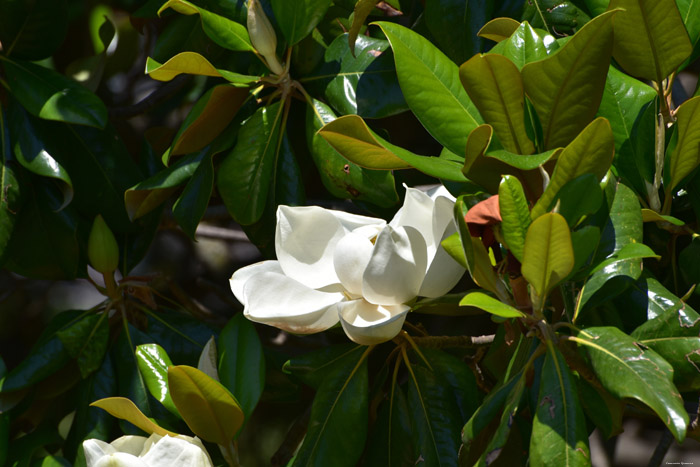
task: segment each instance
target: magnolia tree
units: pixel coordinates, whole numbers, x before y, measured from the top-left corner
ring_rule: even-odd
[[[465,2],[442,0],[153,0],[137,6],[126,0],[90,7],[82,2],[0,0],[0,193],[0,262],[15,281],[87,278],[105,299],[89,310],[67,310],[53,317],[24,358],[0,367],[0,465],[185,466],[264,464],[297,466],[592,465],[591,433],[614,441],[627,417],[656,421],[665,431],[648,464],[660,466],[672,442],[700,441],[698,394],[700,387],[700,268],[700,97],[692,86],[700,48],[700,4],[689,0],[617,0]],[[202,237],[216,206],[225,206],[228,222],[240,226],[266,259],[231,271],[225,322],[203,311],[192,294],[164,275],[133,275],[160,226],[175,226],[192,240]],[[134,83],[165,82],[142,100],[121,98],[124,79]],[[95,46],[90,52],[69,47],[76,37]],[[120,72],[116,60],[130,50],[129,67]],[[89,18],[89,30],[72,27]]]

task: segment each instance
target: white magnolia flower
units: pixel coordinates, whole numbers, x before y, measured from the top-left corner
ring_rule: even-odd
[[[141,436],[123,436],[110,443],[95,439],[84,440],[83,445],[86,459],[87,467],[213,467],[212,462],[205,448],[199,439],[181,435],[174,437],[153,434],[148,438]]]
[[[454,199],[443,186],[425,192],[407,186],[404,204],[388,225],[384,220],[314,207],[278,206],[275,245],[278,260],[262,262],[245,267],[235,272],[230,281],[233,293],[244,306],[244,314],[250,320],[274,326],[293,333],[308,334],[325,330],[340,322],[349,338],[360,344],[369,345],[388,341],[398,334],[410,308],[407,304],[418,296],[437,297],[446,294],[459,280],[465,270],[445,252],[439,243],[456,230],[452,215]]]

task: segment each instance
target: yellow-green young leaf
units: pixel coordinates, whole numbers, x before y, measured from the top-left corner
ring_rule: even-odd
[[[493,127],[487,124],[483,124],[472,130],[467,139],[466,147],[466,151],[464,163],[462,171],[466,177],[472,166],[479,158],[483,157],[491,141],[493,133]]]
[[[472,278],[476,284],[485,289],[496,294],[502,292],[502,288],[499,282],[500,280],[494,271],[489,255],[481,239],[470,236],[474,255],[474,264],[472,270]]]
[[[476,307],[495,315],[505,318],[516,318],[527,317],[524,313],[511,306],[504,303],[490,296],[480,292],[471,292],[464,296],[459,303],[460,306],[471,306]]]
[[[90,263],[94,269],[104,274],[112,274],[114,270],[118,267],[119,259],[119,248],[112,232],[100,214],[95,219],[88,240],[88,256]]]
[[[171,156],[192,153],[198,151],[206,146],[223,131],[233,118],[250,93],[247,89],[236,87],[227,84],[213,87],[196,103],[183,123],[182,128],[176,137],[171,152]]]
[[[522,274],[544,301],[550,290],[570,273],[574,265],[574,255],[569,227],[563,216],[555,213],[547,213],[534,220],[527,231],[522,264]]]
[[[561,188],[568,182],[581,175],[589,173],[594,174],[600,182],[612,164],[614,153],[614,136],[609,122],[604,117],[599,117],[588,125],[562,152],[559,157],[548,186],[533,208],[530,216],[535,219],[549,210],[550,205]]]
[[[147,60],[145,72],[153,79],[161,81],[169,81],[182,73],[207,76],[216,77],[222,77],[221,73],[203,56],[194,52],[183,52],[176,55],[163,64],[160,64],[149,57]]]
[[[678,141],[677,145],[670,158],[669,175],[671,181],[667,191],[668,195],[682,180],[700,164],[700,95],[685,102],[678,108],[676,113],[677,121]]]
[[[507,247],[512,254],[522,263],[523,257],[526,234],[531,223],[530,212],[523,188],[519,180],[515,176],[507,175],[503,177],[499,187],[499,208],[502,221],[501,225],[503,234]]]
[[[172,399],[189,428],[199,437],[205,440],[226,446],[230,443],[244,422],[244,415],[237,401],[225,387],[195,367],[183,366],[173,366],[168,369],[168,380]]]
[[[675,1],[671,0],[611,0],[608,9],[624,9],[617,14],[614,23],[614,45],[613,56],[627,73],[636,77],[655,81],[659,83],[673,72],[692,52],[693,48]]]
[[[101,408],[109,413],[113,416],[127,421],[149,434],[155,433],[162,436],[167,435],[173,437],[178,436],[178,434],[165,429],[156,424],[143,414],[131,400],[123,397],[111,397],[101,399],[89,405]]]
[[[375,6],[381,0],[358,0],[354,7],[353,20],[349,31],[348,40],[351,52],[354,56],[355,43],[360,30],[366,19],[374,8]]]
[[[527,136],[524,121],[524,98],[522,78],[519,70],[509,59],[501,55],[493,54],[477,54],[460,66],[459,73],[460,79],[467,93],[486,122],[492,126],[499,140],[505,149],[517,154],[530,154],[535,151],[534,145]]]
[[[520,27],[520,23],[512,18],[504,17],[499,18],[494,18],[482,27],[477,34],[479,36],[497,42],[507,39]]]
[[[525,65],[522,69],[522,75],[525,91],[532,102],[541,121],[545,150],[567,145],[594,117],[602,99],[613,46],[612,20],[617,11],[604,13],[587,23],[556,53],[545,59]]]

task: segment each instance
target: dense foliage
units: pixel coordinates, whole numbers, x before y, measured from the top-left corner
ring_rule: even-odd
[[[294,423],[274,456],[273,465],[590,465],[589,434],[597,428],[604,437],[619,435],[626,413],[658,418],[677,441],[700,438],[697,401],[700,382],[700,225],[700,91],[692,95],[679,84],[682,76],[695,76],[700,48],[700,3],[687,0],[517,0],[474,2],[447,0],[237,0],[116,0],[97,3],[68,0],[0,0],[0,263],[6,272],[30,279],[57,280],[88,278],[106,299],[93,309],[61,311],[47,324],[27,355],[7,367],[0,358],[0,465],[85,465],[84,439],[113,440],[123,434],[195,435],[202,439],[215,465],[233,465],[262,449],[256,418],[271,417],[269,407],[293,406]],[[287,253],[280,237],[278,207],[325,203],[377,218],[391,220],[404,197],[402,185],[442,184],[454,197],[452,219],[437,232],[439,253],[468,272],[449,293],[397,299],[406,322],[389,335],[346,330],[350,343],[338,325],[314,337],[277,336],[233,309],[224,322],[199,311],[195,301],[167,278],[130,276],[149,250],[159,227],[176,225],[193,241],[207,211],[221,204],[267,259]],[[268,286],[266,300],[287,303],[282,290]],[[269,324],[296,332],[319,331],[286,325],[285,317]],[[136,83],[154,91],[147,98],[135,90]],[[0,315],[11,305],[0,293]]]

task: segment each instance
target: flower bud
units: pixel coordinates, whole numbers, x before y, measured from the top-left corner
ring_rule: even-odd
[[[90,234],[88,242],[88,256],[90,263],[94,269],[101,273],[106,274],[112,273],[118,267],[119,257],[119,251],[116,239],[100,214],[95,219]]]
[[[258,0],[249,0],[248,4],[247,25],[252,44],[257,51],[265,58],[272,71],[277,74],[281,74],[283,70],[276,56],[277,39],[276,34],[271,24]]]

